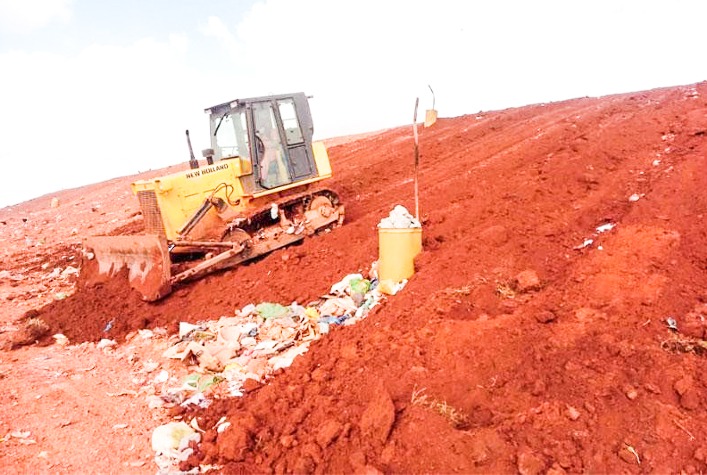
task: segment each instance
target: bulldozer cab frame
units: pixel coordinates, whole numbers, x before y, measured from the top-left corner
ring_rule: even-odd
[[[252,172],[241,177],[244,188],[253,193],[281,187],[317,176],[317,169],[312,150],[313,125],[307,97],[304,93],[295,93],[234,100],[205,109],[210,117],[211,143],[212,149],[205,151],[205,156],[211,156],[213,162],[238,158],[249,163]]]

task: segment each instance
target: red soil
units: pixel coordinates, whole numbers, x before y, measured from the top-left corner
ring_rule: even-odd
[[[690,349],[689,342],[707,337],[707,193],[707,82],[691,86],[598,98],[586,98],[441,120],[421,133],[420,199],[425,249],[416,261],[417,272],[404,290],[358,325],[335,329],[269,383],[238,399],[219,400],[198,415],[200,427],[211,427],[225,414],[233,425],[221,434],[209,430],[192,463],[223,463],[225,472],[494,472],[704,472],[707,468],[707,377],[703,375],[704,348]],[[340,193],[347,210],[345,226],[257,261],[183,287],[162,302],[147,304],[117,285],[84,290],[36,311],[39,317],[74,341],[116,338],[138,328],[217,318],[251,302],[308,302],[323,294],[345,274],[366,270],[377,257],[376,223],[398,203],[413,209],[412,129],[404,127],[329,148],[335,174],[329,185]],[[428,400],[446,404],[445,416],[411,397],[421,389]],[[466,416],[460,424],[450,425],[450,409]],[[674,317],[681,332],[672,332],[665,322]],[[615,228],[598,234],[597,226],[613,222]],[[590,237],[593,244],[579,248]]]

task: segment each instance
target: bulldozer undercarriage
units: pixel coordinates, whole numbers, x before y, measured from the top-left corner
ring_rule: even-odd
[[[175,285],[202,277],[213,272],[233,267],[244,262],[299,241],[320,231],[342,224],[344,216],[344,209],[335,193],[329,190],[290,196],[252,213],[246,217],[241,217],[226,223],[220,241],[194,241],[184,238],[169,243],[163,236],[153,235],[92,237],[84,239],[80,285],[91,287],[125,275],[131,287],[141,294],[144,301],[155,301],[167,296]]]

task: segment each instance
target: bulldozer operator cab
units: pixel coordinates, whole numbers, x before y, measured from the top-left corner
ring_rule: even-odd
[[[211,145],[213,149],[204,150],[204,156],[211,159],[214,163],[224,160],[239,159],[244,174],[241,179],[245,189],[252,193],[273,189],[313,178],[318,175],[316,163],[312,147],[313,124],[307,98],[304,93],[292,94],[233,100],[205,110],[210,116]]]

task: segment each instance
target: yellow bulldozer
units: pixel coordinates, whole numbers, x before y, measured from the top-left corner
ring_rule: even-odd
[[[145,235],[88,237],[83,240],[81,285],[93,286],[121,276],[148,301],[155,301],[169,294],[175,284],[195,279],[218,270],[229,268],[343,222],[344,208],[335,192],[319,185],[321,181],[331,177],[332,170],[324,143],[312,141],[313,125],[307,96],[303,92],[234,100],[206,109],[210,123],[211,148],[204,150],[202,164],[194,157],[188,130],[186,134],[190,155],[190,169],[161,177],[133,182],[131,187],[140,204],[145,227]]]

